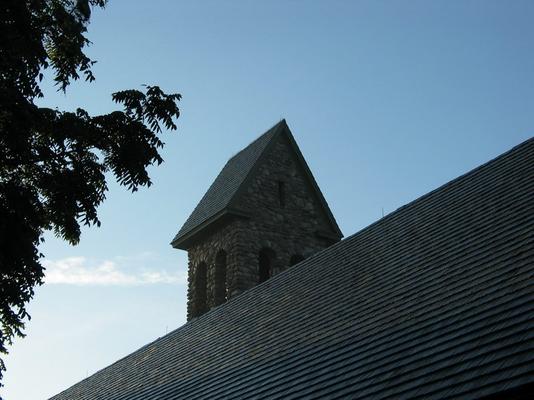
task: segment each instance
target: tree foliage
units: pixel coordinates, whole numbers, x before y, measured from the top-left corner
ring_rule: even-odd
[[[105,199],[107,189],[106,172],[112,173],[118,182],[132,191],[152,184],[146,167],[163,161],[158,151],[164,145],[158,136],[163,129],[176,130],[175,119],[179,117],[179,94],[165,94],[158,86],[146,86],[144,91],[128,90],[114,93],[111,98],[124,108],[105,115],[91,116],[82,108],[69,112],[36,106],[36,100],[44,95],[40,87],[45,68],[51,70],[58,90],[65,91],[71,81],[83,78],[89,82],[95,79],[91,71],[94,62],[83,53],[89,43],[86,34],[92,8],[105,6],[106,0],[2,0],[0,10],[0,197],[0,352],[5,354],[14,336],[23,336],[24,323],[29,317],[25,306],[33,296],[35,287],[43,283],[44,271],[38,246],[43,240],[43,232],[50,230],[73,245],[80,241],[80,225],[100,225],[96,209]],[[5,367],[0,358],[0,381]]]

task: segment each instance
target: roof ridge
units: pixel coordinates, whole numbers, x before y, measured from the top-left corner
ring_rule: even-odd
[[[181,331],[191,327],[192,324],[188,323],[195,321],[193,320],[183,324],[162,336],[161,336],[138,348],[132,351],[128,354],[120,358],[108,365],[104,367],[99,369],[87,377],[56,394],[54,397],[59,396],[63,393],[85,382],[90,380],[99,374],[107,370],[129,358],[134,357],[144,350],[157,343],[166,341],[171,340],[174,335]]]
[[[244,149],[242,151],[251,146],[257,141],[263,138],[269,134],[272,135],[267,142],[259,155],[256,159],[251,167],[247,172],[240,185],[228,202],[228,207],[230,208],[234,206],[238,198],[241,194],[243,189],[247,184],[250,179],[253,175],[264,156],[268,153],[271,146],[275,141],[275,140],[283,131],[284,126],[288,127],[284,119],[272,127],[262,135]]]
[[[279,128],[279,126],[283,123],[287,124],[284,118],[282,120],[278,122],[262,134],[256,138],[247,145],[232,156],[228,159],[227,163],[242,153],[257,142],[261,140],[264,136],[268,135],[272,131]]]
[[[475,167],[443,184],[397,208],[383,217],[373,222],[349,236],[345,238],[342,242],[346,241],[359,234],[370,229],[375,226],[381,224],[397,215],[406,208],[411,207],[415,204],[418,203],[440,191],[457,183],[465,179],[475,173],[485,168],[490,164],[506,158],[517,151],[527,149],[529,144],[534,146],[534,137],[532,137],[513,147],[507,151],[482,164]],[[338,242],[324,250],[326,250],[341,244],[341,242]]]

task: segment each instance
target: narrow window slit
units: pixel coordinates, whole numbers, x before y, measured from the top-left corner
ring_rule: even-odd
[[[286,196],[285,189],[285,182],[281,181],[278,181],[278,190],[279,204],[281,208],[284,208],[286,203],[285,194]]]

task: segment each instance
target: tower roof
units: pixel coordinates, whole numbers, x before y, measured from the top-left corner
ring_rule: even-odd
[[[259,164],[263,156],[280,135],[286,135],[293,151],[309,183],[321,205],[331,227],[330,235],[338,239],[343,236],[308,166],[297,145],[285,120],[283,119],[231,158],[228,161],[184,224],[175,236],[171,243],[174,248],[186,249],[194,238],[208,227],[226,217],[231,216],[247,216],[243,211],[238,209],[236,205],[243,188],[252,177],[255,169]]]

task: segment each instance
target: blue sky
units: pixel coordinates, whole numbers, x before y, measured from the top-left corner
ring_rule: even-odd
[[[99,62],[94,66],[95,83],[74,83],[65,96],[46,83],[43,105],[71,110],[81,106],[93,114],[109,112],[117,108],[111,101],[111,92],[155,83],[167,91],[183,93],[177,132],[163,134],[165,164],[150,170],[155,186],[132,195],[114,183],[100,211],[102,228],[84,229],[80,245],[72,247],[48,234],[43,248],[48,283],[38,289],[29,307],[32,317],[23,340],[16,340],[9,355],[2,394],[8,400],[44,399],[62,390],[185,322],[187,255],[168,244],[229,157],[284,117],[287,121],[345,236],[351,235],[391,211],[504,152],[534,135],[534,3],[530,1],[260,1],[200,2],[111,0],[106,10],[94,12],[88,35],[93,42],[87,53]]]

